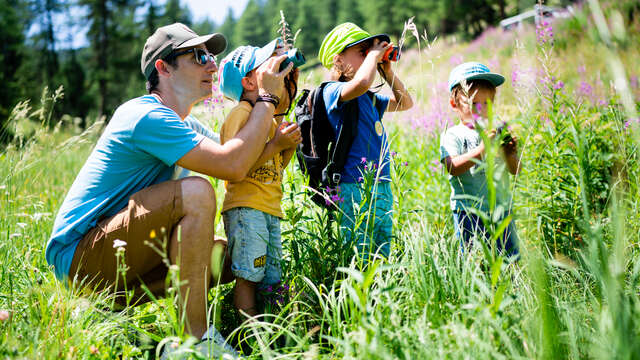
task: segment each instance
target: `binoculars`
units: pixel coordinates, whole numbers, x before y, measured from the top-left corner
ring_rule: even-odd
[[[288,50],[286,54],[287,58],[281,63],[279,71],[280,70],[281,71],[288,66],[289,63],[293,63],[293,68],[299,67],[305,64],[306,60],[304,56],[300,50],[296,48],[295,48]]]
[[[383,60],[385,59],[391,61],[396,62],[399,60],[400,56],[400,48],[395,46],[388,49],[383,56]]]
[[[383,61],[390,61],[397,62],[400,58],[400,48],[395,46],[389,48],[384,54],[382,58]],[[370,53],[367,49],[366,54]]]

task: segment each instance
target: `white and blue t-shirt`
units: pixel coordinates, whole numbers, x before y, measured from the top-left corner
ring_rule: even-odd
[[[48,263],[54,266],[56,277],[60,279],[66,278],[77,246],[85,234],[96,225],[99,220],[113,216],[126,206],[131,195],[149,186],[171,179],[174,173],[174,163],[195,147],[204,137],[192,129],[172,110],[164,105],[154,96],[148,95],[133,99],[123,104],[117,109],[71,187],[56,217],[45,255]]]
[[[341,174],[343,182],[351,183],[360,182],[364,170],[363,157],[368,162],[373,161],[380,169],[380,181],[390,181],[389,145],[386,132],[381,121],[389,101],[389,97],[377,94],[372,98],[366,93],[357,98],[359,109],[358,132],[355,137],[344,168]],[[345,102],[340,102],[340,96],[345,82],[331,82],[324,87],[323,95],[329,120],[337,135],[342,126],[345,107]]]
[[[486,212],[489,212],[489,199],[486,174],[486,162],[479,162],[463,174],[456,176],[448,174],[448,178],[451,186],[450,206],[453,211],[467,211],[472,208]],[[482,140],[478,132],[462,124],[458,124],[447,129],[442,133],[440,141],[440,161],[444,162],[445,157],[453,157],[464,154],[478,147]],[[504,161],[498,156],[496,160],[494,175],[494,183],[496,190],[496,206],[502,206],[504,211],[511,210],[511,199],[508,175]]]

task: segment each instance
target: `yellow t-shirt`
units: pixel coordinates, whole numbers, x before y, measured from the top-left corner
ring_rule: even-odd
[[[284,167],[283,153],[279,152],[257,169],[246,176],[242,181],[236,182],[225,181],[226,192],[222,212],[238,207],[248,207],[262,211],[278,217],[283,217],[280,205],[282,194],[281,186]],[[220,137],[222,144],[234,137],[247,122],[253,107],[247,101],[242,101],[234,107],[226,118],[221,128]],[[274,137],[278,125],[274,118],[267,141]]]

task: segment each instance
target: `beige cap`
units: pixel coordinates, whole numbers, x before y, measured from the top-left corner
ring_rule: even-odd
[[[169,25],[158,28],[147,40],[142,53],[141,62],[141,70],[147,80],[155,68],[155,61],[165,57],[175,50],[193,47],[204,43],[209,52],[215,55],[222,53],[228,44],[223,34],[217,33],[200,36],[184,24],[178,23]]]

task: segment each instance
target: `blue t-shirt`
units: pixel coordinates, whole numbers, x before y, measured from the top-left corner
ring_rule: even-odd
[[[364,170],[363,157],[368,162],[373,161],[380,169],[380,181],[390,181],[389,143],[381,120],[390,98],[376,93],[372,100],[366,93],[357,98],[359,109],[358,131],[351,148],[342,174],[342,181],[351,183],[359,182]],[[331,82],[324,87],[323,95],[329,120],[337,135],[342,125],[345,107],[343,102],[339,101],[344,82]]]
[[[113,216],[126,206],[131,195],[144,188],[170,179],[173,174],[175,162],[196,146],[205,137],[188,127],[174,111],[160,103],[156,97],[148,95],[133,99],[123,104],[117,109],[71,187],[55,219],[51,237],[47,245],[45,254],[47,262],[54,266],[56,277],[62,280],[67,277],[76,247],[84,235],[102,219]]]

